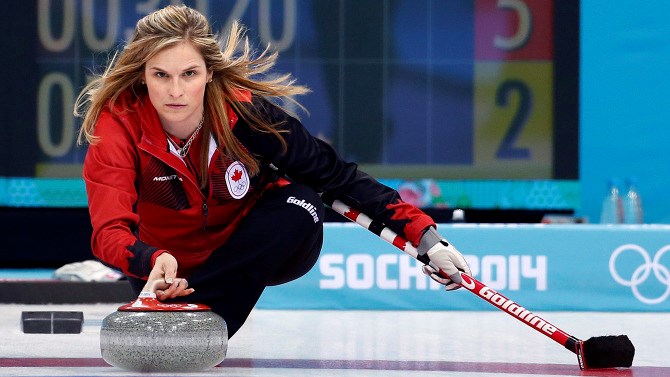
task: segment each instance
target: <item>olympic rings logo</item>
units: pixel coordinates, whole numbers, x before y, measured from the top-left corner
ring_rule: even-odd
[[[670,251],[670,245],[667,245],[657,251],[652,259],[647,251],[643,248],[634,244],[626,244],[615,249],[610,258],[609,263],[609,270],[614,280],[618,283],[624,286],[630,287],[635,297],[640,301],[646,304],[657,304],[666,300],[670,295],[670,270],[664,265],[659,262],[661,258],[666,252]],[[637,253],[642,256],[644,263],[637,267],[632,274],[629,280],[622,278],[617,271],[615,261],[624,251],[632,251]],[[666,289],[659,297],[653,298],[649,298],[643,295],[639,290],[639,286],[649,278],[652,270],[656,279],[661,283],[666,285]]]

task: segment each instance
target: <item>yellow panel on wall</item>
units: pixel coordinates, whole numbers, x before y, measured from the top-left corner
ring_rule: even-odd
[[[475,66],[474,105],[474,164],[477,169],[496,170],[500,178],[552,178],[553,132],[553,81],[553,66],[551,62],[477,62]]]

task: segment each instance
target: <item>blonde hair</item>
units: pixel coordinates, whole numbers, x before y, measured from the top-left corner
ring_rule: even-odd
[[[104,72],[84,87],[75,102],[74,115],[84,118],[78,140],[80,144],[86,142],[93,144],[99,141],[94,132],[99,115],[106,107],[114,111],[116,101],[122,93],[130,90],[138,96],[147,92],[141,82],[146,62],[162,50],[186,41],[192,44],[202,55],[208,71],[212,73],[212,82],[207,85],[204,100],[205,114],[204,135],[212,131],[221,149],[227,156],[240,161],[246,166],[252,176],[260,171],[259,161],[244,148],[233,134],[229,126],[226,103],[256,130],[276,135],[285,151],[286,143],[274,124],[270,124],[241,103],[238,97],[240,91],[249,91],[253,94],[265,97],[276,97],[299,104],[291,97],[309,92],[307,88],[296,83],[289,73],[272,78],[266,76],[276,63],[278,55],[267,48],[259,54],[251,48],[245,29],[238,22],[234,22],[228,35],[223,38],[213,35],[208,21],[202,14],[184,5],[166,7],[146,16],[138,21],[133,35],[120,52],[115,53]],[[203,148],[200,158],[201,171],[207,172],[207,148]],[[205,187],[207,183],[207,174],[202,174],[201,186]]]

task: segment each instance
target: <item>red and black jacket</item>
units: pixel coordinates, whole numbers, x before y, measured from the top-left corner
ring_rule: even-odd
[[[155,109],[146,95],[138,98],[133,94],[127,93],[120,96],[114,111],[106,109],[100,113],[95,132],[101,141],[89,146],[83,168],[93,229],[92,248],[94,255],[104,263],[117,268],[127,275],[142,278],[148,276],[156,257],[167,250],[179,261],[179,276],[186,276],[229,238],[263,192],[285,182],[279,176],[284,174],[291,180],[305,184],[330,197],[339,199],[379,221],[417,245],[424,229],[435,224],[431,218],[412,205],[402,202],[396,191],[381,184],[370,176],[358,170],[356,164],[343,161],[329,144],[310,135],[298,120],[263,98],[246,95],[246,103],[255,113],[288,132],[282,133],[287,143],[287,151],[283,154],[280,142],[271,134],[256,132],[240,117],[229,109],[230,126],[241,144],[261,161],[261,173],[250,178],[241,164],[223,155],[210,135],[209,191],[207,195],[200,190],[197,180],[170,146]],[[240,193],[230,188],[230,177],[240,178],[250,185]]]

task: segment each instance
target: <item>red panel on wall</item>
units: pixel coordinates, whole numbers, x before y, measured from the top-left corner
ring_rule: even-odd
[[[551,60],[553,56],[553,0],[475,0],[475,60]]]

